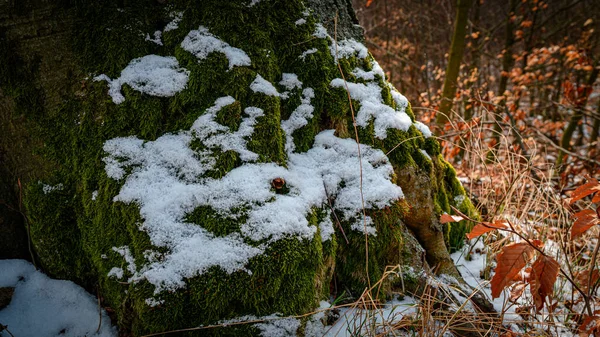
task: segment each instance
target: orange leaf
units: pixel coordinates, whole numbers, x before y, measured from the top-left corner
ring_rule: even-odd
[[[447,214],[442,214],[440,218],[440,223],[445,224],[445,223],[454,222],[458,222],[462,220],[464,220],[464,218],[460,216],[456,216]]]
[[[553,287],[559,272],[559,265],[557,261],[551,257],[540,255],[532,266],[531,286],[530,290],[533,296],[535,305],[538,312],[543,308],[545,298],[553,293]]]
[[[590,280],[590,271],[591,270],[587,269],[581,272],[577,275],[577,280],[580,285],[581,288],[587,291],[588,285],[588,283],[595,284],[600,278],[600,271],[594,268],[591,275],[591,283]]]
[[[577,219],[574,223],[571,230],[571,234],[572,238],[580,235],[586,231],[590,228],[599,223],[600,223],[597,212],[593,210],[583,210],[573,215]]]
[[[519,273],[531,258],[533,254],[534,248],[530,246],[527,242],[521,242],[513,244],[504,247],[501,252],[497,257],[497,261],[498,263],[493,277],[490,283],[492,292],[492,297],[495,298],[499,297],[502,291],[513,279],[517,273]]]
[[[586,315],[583,317],[585,317],[582,323],[578,328],[580,337],[586,337],[591,335],[589,334],[594,334],[600,331],[600,317],[596,315],[594,316],[590,316]]]
[[[366,7],[368,7],[372,4],[373,0],[367,0],[366,5]]]
[[[580,186],[575,190],[572,193],[570,202],[571,204],[578,200],[579,200],[589,195],[597,192],[600,191],[600,184],[597,179],[590,178],[588,182],[585,184]],[[595,197],[594,200],[596,199]]]
[[[511,290],[510,293],[510,301],[514,303],[521,297],[526,287],[526,284],[522,282],[518,282]]]
[[[505,229],[507,228],[505,224],[504,223],[499,221],[495,221],[494,223],[490,223],[486,222],[478,224],[471,230],[471,232],[466,235],[468,239],[471,239],[477,237],[481,235],[497,229]]]

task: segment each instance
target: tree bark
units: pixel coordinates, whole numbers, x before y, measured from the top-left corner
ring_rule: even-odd
[[[493,118],[501,122],[505,111],[507,111],[506,107],[507,99],[505,93],[508,83],[509,73],[514,65],[514,61],[512,53],[512,48],[515,42],[514,33],[514,23],[511,18],[518,4],[517,0],[510,0],[508,6],[508,13],[506,19],[505,42],[505,46],[503,50],[502,65],[502,70],[501,72],[497,95],[503,98]],[[492,136],[494,140],[494,150],[500,143],[500,136],[503,130],[498,122],[494,124],[494,131]],[[493,155],[492,151],[489,155]]]
[[[582,97],[577,96],[577,100],[574,105],[573,113],[562,135],[560,144],[561,148],[568,150],[571,148],[571,140],[575,131],[579,125],[579,123],[583,117],[583,110],[587,103],[589,94],[587,93]],[[595,63],[594,68],[588,77],[584,85],[583,92],[586,92],[588,88],[592,87],[597,78],[600,71]],[[565,153],[560,149],[556,161],[557,172],[561,172],[563,170],[562,166]]]
[[[448,63],[446,70],[439,111],[436,116],[436,123],[441,128],[446,122],[452,118],[453,101],[457,88],[456,82],[459,74],[461,61],[464,53],[465,45],[465,38],[469,11],[472,4],[472,0],[457,0],[457,10],[452,41],[449,54]]]

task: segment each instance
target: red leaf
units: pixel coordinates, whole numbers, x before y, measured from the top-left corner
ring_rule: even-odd
[[[471,239],[477,237],[481,235],[497,229],[506,229],[507,227],[504,223],[499,221],[495,221],[494,223],[490,223],[486,222],[478,224],[471,230],[471,232],[466,235],[468,239]]]
[[[597,212],[593,210],[583,210],[573,215],[577,219],[574,223],[571,230],[571,237],[573,238],[580,235],[586,231],[590,228],[599,223],[600,223]]]
[[[492,297],[495,298],[499,297],[503,289],[511,283],[516,274],[519,273],[531,258],[533,254],[534,248],[530,246],[527,242],[521,242],[513,244],[504,247],[501,252],[497,257],[497,261],[498,263],[493,277],[490,283],[492,292]]]
[[[544,302],[546,297],[552,295],[554,284],[557,278],[559,271],[559,265],[557,261],[551,257],[540,255],[533,265],[532,264],[531,286],[530,290],[533,296],[535,305],[538,312],[543,308]]]
[[[571,204],[578,200],[579,200],[589,195],[597,192],[600,191],[600,183],[597,179],[590,178],[588,182],[585,184],[580,186],[575,190],[572,193],[570,202]],[[596,200],[597,196],[598,195],[593,199]]]
[[[456,216],[447,214],[442,214],[440,218],[440,223],[445,224],[445,223],[454,222],[458,222],[464,220],[464,218],[460,216]]]

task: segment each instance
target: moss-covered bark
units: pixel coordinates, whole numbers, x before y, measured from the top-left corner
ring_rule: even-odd
[[[330,83],[343,76],[350,83],[368,83],[354,70],[371,71],[381,90],[382,102],[402,112],[385,79],[372,70],[376,65],[372,57],[353,52],[335,62],[330,38],[314,36],[319,24],[301,1],[261,1],[249,8],[250,1],[178,1],[165,5],[152,1],[128,1],[28,3],[19,8],[9,3],[0,28],[0,50],[11,50],[0,54],[0,95],[1,127],[11,131],[1,138],[0,149],[7,152],[10,166],[29,169],[14,172],[12,183],[19,177],[25,184],[24,201],[31,224],[31,237],[43,268],[53,276],[71,279],[87,287],[98,287],[106,303],[117,312],[119,327],[136,335],[211,324],[246,315],[294,315],[309,312],[331,294],[330,284],[335,273],[339,288],[360,296],[366,284],[379,280],[386,266],[399,264],[421,268],[416,241],[407,227],[413,231],[424,248],[429,264],[446,273],[455,273],[447,250],[460,247],[465,230],[464,223],[443,229],[437,222],[440,212],[450,212],[450,204],[470,214],[473,209],[449,164],[442,160],[437,140],[424,137],[414,124],[406,130],[388,129],[386,138],[377,137],[373,120],[355,131],[351,112],[360,110],[361,100],[349,100],[347,91]],[[167,134],[181,135],[221,97],[230,96],[236,101],[216,113],[215,122],[235,132],[247,117],[246,107],[262,108],[263,115],[257,118],[251,136],[245,138],[247,149],[258,155],[255,164],[273,163],[286,169],[290,155],[286,150],[286,135],[281,125],[305,99],[301,90],[290,90],[287,98],[253,92],[249,87],[259,74],[283,93],[287,88],[277,84],[285,73],[296,74],[303,88],[313,88],[313,117],[291,134],[297,154],[310,151],[319,132],[335,128],[337,138],[359,138],[360,142],[384,152],[395,169],[394,181],[404,189],[405,198],[378,209],[368,204],[365,210],[378,234],[368,237],[368,271],[365,265],[365,235],[353,225],[362,217],[347,218],[337,209],[333,217],[328,202],[313,206],[306,216],[309,227],[315,228],[315,236],[299,239],[291,235],[274,240],[245,240],[248,244],[264,248],[263,253],[250,258],[243,269],[229,272],[215,265],[184,279],[185,285],[175,289],[162,290],[148,278],[136,277],[154,261],[150,255],[168,256],[170,248],[155,244],[145,228],[141,202],[115,201],[126,182],[107,173],[107,151],[104,147],[109,140],[132,136],[149,144]],[[120,89],[126,100],[116,105],[107,93],[107,82],[92,80],[99,73],[116,79],[132,60],[150,54],[175,57],[180,67],[190,72],[186,88],[168,98],[145,94],[126,84]],[[180,45],[188,33],[201,25],[230,46],[243,50],[252,61],[250,66],[230,67],[226,55],[214,51],[201,60]],[[241,216],[227,216],[208,206],[200,206],[186,213],[185,222],[200,226],[216,238],[238,233],[247,219],[247,209],[236,210]],[[210,150],[215,164],[198,179],[218,180],[247,163],[238,152],[211,148],[198,136],[188,146],[198,155]],[[340,219],[349,243],[336,226],[333,238],[324,241],[319,225],[329,217],[334,222]],[[210,330],[216,335],[246,335],[256,333],[253,327]],[[34,41],[22,38],[31,24],[50,28],[36,32]],[[183,12],[177,29],[164,30],[175,12]],[[346,22],[341,36],[355,32],[349,11]],[[146,40],[145,36],[162,30],[161,45]],[[381,288],[383,296],[395,285],[392,279]],[[123,278],[114,277],[114,268],[122,268]],[[408,105],[405,112],[413,124],[415,119]],[[137,167],[132,164],[124,174],[128,177]],[[134,263],[130,265],[123,247],[130,253]]]

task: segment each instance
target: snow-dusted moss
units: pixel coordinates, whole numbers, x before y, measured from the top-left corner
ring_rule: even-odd
[[[126,9],[96,2],[77,9],[85,22],[77,32],[74,47],[82,71],[92,75],[39,125],[46,142],[42,153],[57,166],[43,181],[47,184],[63,183],[64,189],[44,194],[43,185],[30,185],[25,196],[35,246],[44,266],[53,274],[98,286],[107,304],[117,311],[120,326],[137,334],[197,326],[248,315],[260,316],[301,314],[313,309],[328,295],[334,271],[341,285],[358,296],[369,280],[379,280],[387,264],[412,264],[416,244],[402,221],[414,205],[408,205],[396,183],[397,173],[407,167],[432,180],[437,212],[447,211],[455,196],[465,194],[448,165],[440,157],[439,143],[415,119],[407,100],[386,82],[382,70],[358,40],[337,41],[297,2],[260,1],[250,8],[247,1],[204,1],[189,7],[187,1],[175,1],[168,7],[133,4]],[[357,121],[363,169],[362,191],[366,210],[362,210],[358,147],[354,139],[353,110]],[[365,272],[365,226],[369,239],[369,271]],[[451,241],[464,234],[454,228],[446,236]],[[214,333],[243,335],[249,333],[232,329]],[[272,183],[279,177],[286,182],[281,188]],[[381,288],[384,293],[394,286],[393,281]],[[349,243],[338,229],[338,218]]]

